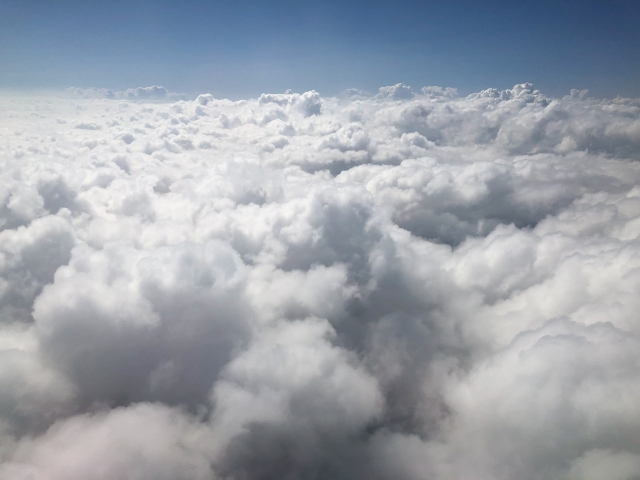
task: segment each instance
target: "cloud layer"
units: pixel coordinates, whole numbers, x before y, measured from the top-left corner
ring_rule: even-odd
[[[629,480],[640,476],[640,173],[640,101],[633,99],[597,100],[578,90],[563,98],[548,98],[528,84],[459,97],[455,90],[429,86],[417,91],[401,84],[382,88],[375,96],[349,90],[339,98],[322,98],[317,92],[270,94],[237,102],[201,95],[191,102],[155,86],[120,92],[72,89],[61,95],[0,97],[0,478],[23,480],[202,479],[504,479]]]

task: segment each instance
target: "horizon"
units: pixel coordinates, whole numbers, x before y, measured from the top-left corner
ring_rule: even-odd
[[[283,91],[265,91],[253,96],[236,97],[230,96],[215,96],[211,91],[202,91],[189,93],[170,90],[161,85],[152,85],[131,87],[120,90],[101,87],[83,87],[71,86],[57,89],[45,88],[17,89],[6,89],[0,88],[0,95],[7,96],[34,97],[44,97],[52,95],[64,98],[119,100],[147,103],[164,103],[180,101],[193,101],[202,95],[210,95],[217,100],[228,100],[234,102],[257,100],[262,96],[267,95],[299,94],[313,92],[320,94],[323,98],[330,99],[346,100],[350,98],[371,99],[381,95],[385,90],[396,88],[406,89],[409,93],[407,98],[418,98],[429,95],[428,90],[434,89],[448,92],[449,98],[462,100],[480,93],[492,91],[501,92],[507,92],[520,87],[531,89],[536,91],[550,99],[559,99],[579,96],[580,98],[604,101],[617,100],[635,100],[635,97],[625,97],[618,95],[611,97],[597,96],[587,89],[572,89],[558,96],[547,94],[531,82],[521,82],[502,89],[489,86],[475,91],[461,93],[456,88],[439,85],[427,85],[417,88],[400,82],[392,85],[381,85],[374,91],[369,91],[353,88],[347,88],[333,95],[324,95],[320,92],[312,89],[296,91],[291,89]],[[144,91],[159,90],[155,94],[138,96],[137,92]]]

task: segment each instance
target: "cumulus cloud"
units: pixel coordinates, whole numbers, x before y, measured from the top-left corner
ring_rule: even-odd
[[[269,94],[235,102],[203,93],[193,101],[156,86],[126,90],[71,89],[62,95],[34,96],[4,95],[0,106],[0,478],[27,480],[365,478],[380,479],[632,479],[640,476],[640,322],[640,102],[634,99],[599,100],[577,90],[562,98],[550,98],[526,83],[503,91],[488,89],[462,98],[455,89],[430,86],[418,90],[399,83],[371,95],[351,89],[337,98],[324,98],[316,92]]]

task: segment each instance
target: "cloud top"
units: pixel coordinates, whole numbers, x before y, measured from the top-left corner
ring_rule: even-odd
[[[326,99],[317,92],[267,94],[237,102],[202,94],[193,101],[156,86],[124,91],[73,89],[59,96],[0,97],[0,469],[0,478],[45,480],[338,478],[407,479],[631,479],[640,475],[640,358],[638,310],[640,305],[640,105],[636,99],[599,100],[577,90],[562,98],[549,98],[526,82],[503,91],[488,89],[462,98],[451,88],[387,86],[372,96],[354,90]]]

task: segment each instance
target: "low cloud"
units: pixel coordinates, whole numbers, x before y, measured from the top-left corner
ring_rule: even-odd
[[[322,98],[318,92],[269,94],[236,102],[204,94],[191,101],[159,86],[126,90],[73,89],[59,96],[0,97],[0,355],[0,478],[34,480],[350,478],[395,479],[631,479],[640,475],[640,416],[640,322],[640,105],[637,99],[600,100],[574,90],[564,98],[549,98],[528,83],[503,91],[489,89],[462,98],[455,89],[397,84],[372,95],[352,89],[338,98]]]

